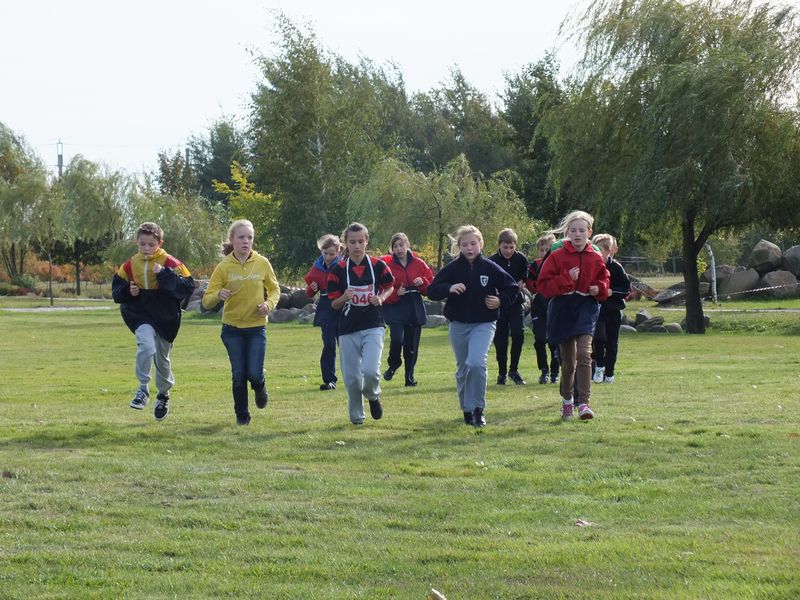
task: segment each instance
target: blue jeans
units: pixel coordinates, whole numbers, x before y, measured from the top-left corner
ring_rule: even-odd
[[[221,338],[227,350],[231,364],[232,378],[232,388],[234,403],[234,409],[237,416],[244,417],[249,416],[247,382],[249,381],[253,389],[261,389],[265,384],[264,362],[266,351],[266,327],[238,328],[223,323]]]

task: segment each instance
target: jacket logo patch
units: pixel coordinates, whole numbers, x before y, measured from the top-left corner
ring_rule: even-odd
[[[483,287],[486,287],[489,281],[489,277],[486,275],[481,275],[480,278],[480,282]]]

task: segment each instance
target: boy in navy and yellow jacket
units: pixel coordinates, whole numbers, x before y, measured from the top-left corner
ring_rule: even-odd
[[[114,276],[112,287],[113,300],[121,305],[121,312],[124,322],[137,337],[136,375],[140,386],[130,404],[132,408],[141,410],[147,405],[149,398],[149,385],[153,363],[156,369],[157,401],[154,408],[154,415],[157,420],[163,420],[168,414],[169,391],[175,384],[170,362],[170,352],[181,323],[181,303],[190,297],[194,289],[194,282],[188,270],[180,261],[163,251],[163,230],[156,223],[144,223],[137,229],[137,241],[138,253],[122,265]]]

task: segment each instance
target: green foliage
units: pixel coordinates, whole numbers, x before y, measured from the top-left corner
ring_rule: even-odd
[[[36,290],[39,286],[40,282],[36,277],[28,273],[24,273],[13,276],[11,279],[11,284],[16,286],[30,290]]]
[[[163,151],[158,153],[158,168],[155,174],[155,179],[159,187],[160,192],[166,196],[183,197],[196,194],[199,186],[186,155],[178,151],[171,155]]]
[[[206,136],[192,136],[187,143],[190,159],[190,168],[196,180],[200,195],[209,200],[211,204],[221,203],[226,205],[229,198],[214,189],[214,181],[220,181],[230,186],[234,185],[231,175],[232,163],[246,164],[248,157],[246,149],[246,140],[243,133],[238,129],[233,118],[221,118],[214,122],[209,128]]]
[[[232,182],[232,187],[223,182],[214,180],[213,185],[215,192],[225,199],[229,209],[229,213],[232,221],[243,218],[251,221],[254,225],[256,233],[255,246],[261,252],[270,255],[274,252],[272,233],[275,229],[275,222],[281,205],[273,196],[256,191],[254,184],[248,181],[247,175],[241,165],[234,160],[230,167],[230,174],[229,178]]]

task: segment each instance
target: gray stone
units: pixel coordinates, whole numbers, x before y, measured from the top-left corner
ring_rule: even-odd
[[[315,314],[311,313],[310,314],[306,313],[308,314],[301,314],[297,319],[299,323],[308,324],[313,324]]]
[[[290,297],[289,293],[285,292],[281,292],[279,298],[276,309],[284,309],[289,308],[290,304]]]
[[[716,265],[716,273],[717,285],[719,286],[721,281],[729,278],[736,272],[743,270],[745,268],[738,266],[723,265]],[[700,277],[700,280],[710,284],[712,278],[711,273],[711,269],[707,269]]]
[[[302,308],[305,306],[314,302],[314,299],[309,297],[306,293],[304,289],[294,289],[289,295],[289,308]]]
[[[679,323],[671,322],[673,323],[666,323],[662,326],[667,330],[668,333],[683,333],[683,329]]]
[[[637,331],[641,333],[653,331],[654,327],[662,327],[665,319],[661,316],[656,316],[648,319],[642,322],[636,326]]]
[[[718,279],[717,288],[718,297],[722,297],[742,295],[742,293],[754,288],[758,286],[759,274],[755,268],[750,269],[737,271],[732,273],[725,279]]]
[[[436,315],[428,314],[426,324],[422,327],[429,328],[438,327],[444,325],[448,323],[447,319],[441,315]]]
[[[269,313],[268,318],[269,322],[278,324],[285,323],[295,320],[299,311],[299,309],[278,308]]]
[[[312,315],[312,319],[315,313],[317,308],[315,303],[310,303],[301,308],[301,316],[303,316]]]
[[[782,258],[781,265],[783,269],[792,273],[798,278],[800,278],[800,245],[797,245],[790,248],[783,253]]]
[[[647,333],[668,333],[668,331],[666,327],[662,325],[656,325],[649,329]]]
[[[633,333],[637,333],[637,331],[635,327],[628,325],[621,325],[620,329],[620,333],[627,333],[625,334]]]
[[[794,274],[788,271],[781,270],[777,270],[765,274],[760,280],[758,284],[758,288],[776,288],[762,291],[758,294],[765,297],[780,298],[793,298],[798,296],[798,281]]]
[[[746,265],[755,269],[762,275],[781,267],[782,253],[779,247],[773,243],[762,239],[756,245],[751,252]]]
[[[634,323],[633,322],[634,327],[638,327],[642,323],[651,318],[650,314],[647,310],[643,308],[638,311],[635,318]]]
[[[685,282],[680,282],[659,293],[654,299],[659,305],[670,304],[676,304],[681,305],[685,303],[686,299],[686,287]],[[701,298],[707,296],[710,289],[710,283],[701,281],[699,284],[699,293]]]

